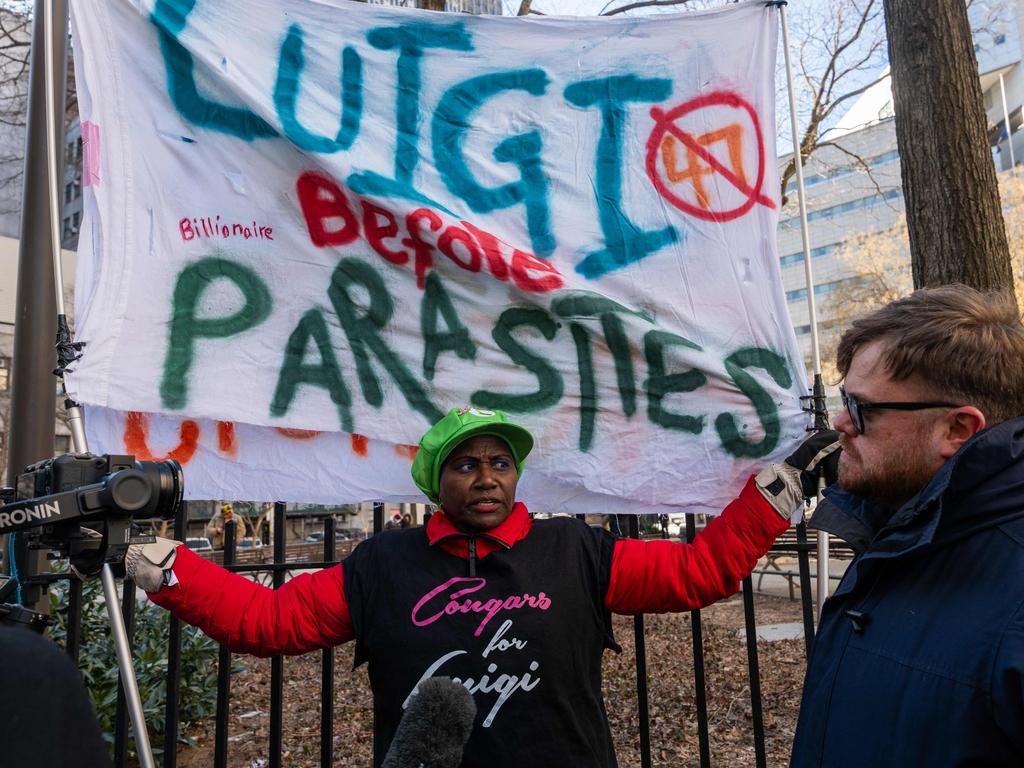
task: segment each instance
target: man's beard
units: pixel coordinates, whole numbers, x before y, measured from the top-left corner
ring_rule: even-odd
[[[844,490],[895,511],[921,491],[935,473],[935,468],[925,455],[920,441],[909,439],[901,450],[893,453],[882,464],[876,459],[872,464],[865,464],[861,455],[852,451],[846,441],[842,439],[844,452],[848,460],[839,459],[838,485]],[[855,461],[848,461],[855,456]]]

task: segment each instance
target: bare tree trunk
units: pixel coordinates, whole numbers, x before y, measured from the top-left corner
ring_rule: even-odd
[[[443,12],[445,9],[445,0],[416,0],[416,7],[422,9],[434,11],[439,11]]]
[[[999,199],[997,181],[986,132],[986,118],[966,7],[963,0],[884,0],[897,132],[915,288],[960,282],[984,290],[1013,288],[1012,270]]]

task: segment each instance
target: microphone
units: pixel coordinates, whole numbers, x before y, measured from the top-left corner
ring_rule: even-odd
[[[380,768],[457,768],[461,765],[464,748],[469,738],[476,714],[476,707],[471,695],[464,686],[446,677],[432,677],[420,682],[411,698]]]

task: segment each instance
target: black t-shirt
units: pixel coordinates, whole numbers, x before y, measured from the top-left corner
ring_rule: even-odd
[[[464,768],[521,768],[525,766],[563,765],[578,768],[610,768],[616,765],[601,689],[601,659],[604,648],[616,649],[605,601],[615,538],[571,518],[536,521],[528,535],[508,550],[499,550],[476,562],[472,577],[468,561],[429,545],[424,528],[389,531],[364,542],[344,562],[345,591],[356,633],[356,666],[367,661],[375,708],[374,766],[381,764],[402,716],[405,701],[420,680],[436,675],[457,678],[473,695],[478,715],[464,753]]]

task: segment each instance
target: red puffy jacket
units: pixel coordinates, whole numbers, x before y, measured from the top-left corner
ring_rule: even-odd
[[[235,652],[264,656],[298,654],[343,643],[355,637],[346,598],[341,566],[297,576],[275,591],[203,559],[182,545],[178,549],[173,571],[179,582],[149,597]],[[761,495],[751,478],[738,497],[690,543],[620,539],[615,544],[610,581],[604,602],[610,611],[623,614],[678,612],[704,607],[737,591],[740,583],[789,523],[780,517]],[[497,540],[478,539],[476,556],[482,559],[500,546],[510,547],[528,535],[533,523],[524,504],[516,504],[507,520],[487,534]],[[430,544],[452,554],[469,558],[467,540],[441,511],[430,518],[426,531]]]

